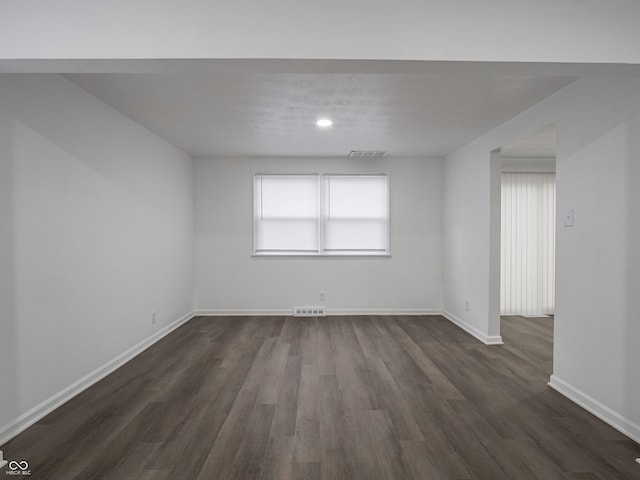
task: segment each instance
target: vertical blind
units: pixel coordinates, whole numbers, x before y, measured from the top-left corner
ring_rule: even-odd
[[[501,315],[536,315],[553,314],[555,305],[555,173],[503,173],[501,185]]]
[[[383,174],[315,174],[311,175],[269,174],[256,174],[254,178],[254,253],[259,254],[280,253],[303,254],[384,254],[388,252],[388,176]]]

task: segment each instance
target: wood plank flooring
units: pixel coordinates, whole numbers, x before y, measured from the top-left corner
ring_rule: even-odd
[[[355,316],[315,318],[271,317],[197,317],[0,448],[7,458],[29,461],[33,479],[172,479],[226,480],[287,479],[404,480],[591,480],[640,479],[640,466],[633,461],[640,453],[639,446],[546,386],[551,370],[553,320],[506,317],[501,325],[505,346],[485,346],[440,316]]]

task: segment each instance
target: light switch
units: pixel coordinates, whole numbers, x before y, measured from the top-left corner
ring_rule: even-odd
[[[570,227],[574,226],[574,211],[573,209],[569,209],[565,211],[564,216],[564,226],[566,227]]]

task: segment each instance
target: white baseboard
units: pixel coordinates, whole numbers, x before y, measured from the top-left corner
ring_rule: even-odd
[[[189,313],[163,328],[116,357],[50,397],[4,426],[0,427],[0,445],[2,445],[59,407],[126,363],[177,328],[193,318],[193,313]]]
[[[429,309],[425,308],[413,309],[398,308],[392,309],[361,309],[327,309],[327,315],[343,316],[348,315],[441,315],[441,310]]]
[[[282,316],[293,315],[293,308],[289,309],[203,309],[194,311],[194,316]]]
[[[576,388],[552,374],[548,385],[552,388],[614,428],[638,443],[640,443],[640,426],[627,418],[598,401],[584,392]]]
[[[443,311],[442,315],[450,321],[470,334],[482,342],[487,345],[502,345],[503,343],[502,337],[498,335],[496,336],[489,336],[479,330],[475,327],[464,321],[451,313],[447,311]]]
[[[335,309],[327,308],[327,315],[341,316],[350,315],[442,315],[441,310],[429,309],[367,309],[363,308],[359,309]],[[293,315],[293,308],[289,309],[206,309],[194,311],[194,316],[271,316],[275,315],[282,316],[289,316]]]

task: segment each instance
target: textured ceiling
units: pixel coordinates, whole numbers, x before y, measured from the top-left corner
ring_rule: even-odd
[[[549,125],[543,129],[525,138],[517,140],[501,148],[502,157],[512,158],[545,159],[552,159],[556,157],[556,130],[555,125]]]
[[[448,154],[543,99],[575,79],[571,77],[524,75],[496,75],[470,68],[465,71],[445,74],[367,72],[342,74],[338,73],[325,74],[316,72],[260,73],[237,69],[198,73],[77,73],[65,75],[68,79],[137,122],[195,157],[222,156],[345,156],[352,150],[386,150],[390,156],[438,156]],[[314,121],[322,116],[334,120],[334,127],[325,130],[317,128]]]

